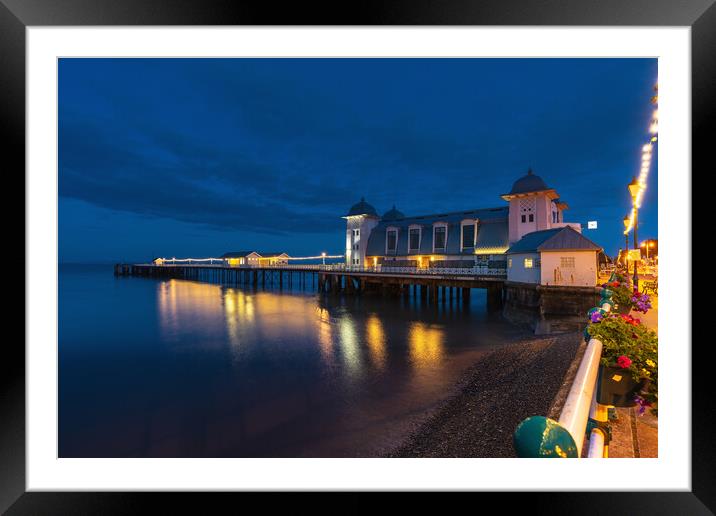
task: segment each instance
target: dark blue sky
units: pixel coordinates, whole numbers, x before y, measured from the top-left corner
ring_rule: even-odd
[[[284,250],[296,256],[343,252],[345,221],[340,218],[362,195],[382,213],[394,204],[407,215],[505,205],[500,196],[531,166],[570,206],[564,220],[578,222],[598,220],[599,230],[584,232],[612,255],[623,245],[622,220],[630,205],[626,184],[639,172],[641,151],[653,107],[649,101],[657,76],[657,59],[60,59],[59,66],[59,257],[61,262],[110,262],[148,259],[153,256],[204,257],[238,249]],[[657,237],[657,174],[654,160],[640,218],[639,238]]]

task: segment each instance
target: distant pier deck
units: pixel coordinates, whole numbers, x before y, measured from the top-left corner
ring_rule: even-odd
[[[499,309],[502,305],[506,270],[501,268],[476,267],[462,268],[362,267],[339,264],[325,265],[304,264],[300,265],[285,264],[265,266],[229,266],[222,264],[115,264],[114,271],[115,276],[133,276],[159,278],[172,278],[219,283],[228,285],[291,287],[297,284],[303,288],[316,288],[318,292],[354,294],[365,292],[377,292],[387,295],[419,296],[423,300],[434,302],[451,300],[456,297],[469,301],[471,288],[487,289],[488,310]]]

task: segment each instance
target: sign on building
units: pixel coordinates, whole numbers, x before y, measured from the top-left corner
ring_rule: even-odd
[[[597,225],[597,221],[588,221],[588,229],[597,229],[598,223]]]

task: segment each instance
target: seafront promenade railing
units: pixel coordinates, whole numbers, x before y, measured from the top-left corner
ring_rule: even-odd
[[[590,338],[564,404],[558,422],[542,416],[528,417],[519,424],[514,434],[515,448],[519,457],[550,457],[577,458],[581,457],[588,426],[590,427],[588,441],[589,445],[586,457],[591,458],[606,458],[608,454],[609,431],[606,425],[608,421],[608,407],[597,403],[597,386],[600,362],[603,346],[601,340]],[[612,305],[610,297],[603,294],[601,310],[609,313]]]
[[[578,457],[581,457],[587,426],[590,419],[596,423],[606,421],[606,408],[596,402],[596,385],[603,344],[597,339],[590,339],[571,388],[559,418],[559,424],[569,432],[575,443]],[[594,427],[589,434],[589,443],[588,458],[605,458],[605,431],[598,427]]]

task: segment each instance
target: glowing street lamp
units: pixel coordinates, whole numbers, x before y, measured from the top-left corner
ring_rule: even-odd
[[[628,261],[627,261],[629,246],[628,233],[631,220],[629,215],[626,215],[623,220],[623,221],[625,228],[625,266],[629,267],[628,266]]]
[[[321,254],[322,258],[322,262],[324,266],[325,264],[325,262],[326,252],[322,252]]]
[[[641,184],[637,180],[635,176],[632,181],[628,186],[629,191],[632,198],[633,204],[634,222],[633,220],[634,243],[634,249],[639,249],[637,237],[638,219],[638,213],[637,198],[642,188]],[[635,290],[638,290],[637,260],[634,264],[633,285]]]
[[[642,242],[641,247],[645,248],[646,254],[646,258],[648,261],[649,257],[649,250],[650,248],[654,249],[654,242],[652,241],[646,240],[648,241]]]

